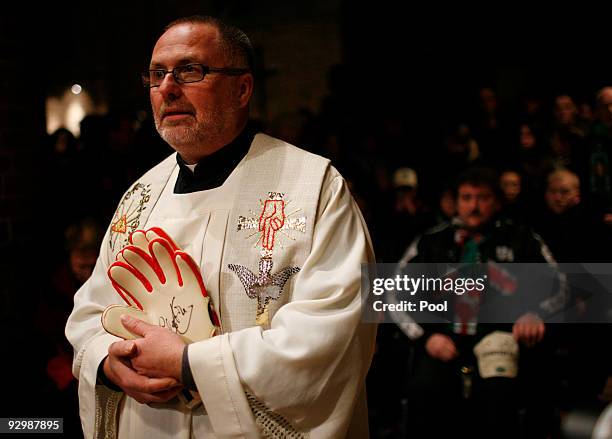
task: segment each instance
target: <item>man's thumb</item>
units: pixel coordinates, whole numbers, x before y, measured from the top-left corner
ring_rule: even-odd
[[[133,334],[141,336],[145,336],[145,333],[149,325],[145,322],[141,320],[132,317],[125,314],[121,316],[121,321],[124,327],[129,330]]]
[[[136,346],[135,343],[134,343],[130,341],[125,347],[126,351],[126,356],[129,356],[135,353]]]

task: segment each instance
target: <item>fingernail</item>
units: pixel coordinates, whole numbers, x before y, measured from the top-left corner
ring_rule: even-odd
[[[121,318],[121,322],[125,324],[125,323],[129,323],[131,322],[131,318],[127,315],[123,314],[125,315],[121,315],[120,320]]]

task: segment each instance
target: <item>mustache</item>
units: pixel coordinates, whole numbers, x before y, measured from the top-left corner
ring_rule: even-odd
[[[160,116],[163,117],[168,114],[177,113],[186,113],[195,114],[195,109],[190,105],[184,105],[178,104],[171,102],[167,103],[163,103],[160,107]]]

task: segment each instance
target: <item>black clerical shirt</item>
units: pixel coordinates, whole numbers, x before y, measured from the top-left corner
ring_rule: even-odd
[[[181,156],[177,154],[177,161],[180,168],[179,173],[174,189],[174,193],[189,193],[211,189],[221,186],[244,157],[248,151],[255,135],[256,131],[252,124],[248,124],[241,133],[231,142],[217,151],[201,159],[197,164],[193,173]]]

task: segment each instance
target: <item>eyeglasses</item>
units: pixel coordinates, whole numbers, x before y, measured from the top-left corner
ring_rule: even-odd
[[[219,73],[232,76],[236,76],[250,72],[249,68],[216,68],[194,63],[175,67],[173,70],[157,69],[152,69],[142,73],[142,81],[145,88],[159,87],[168,73],[172,74],[175,81],[180,84],[197,82],[203,80],[206,75],[210,73]]]

